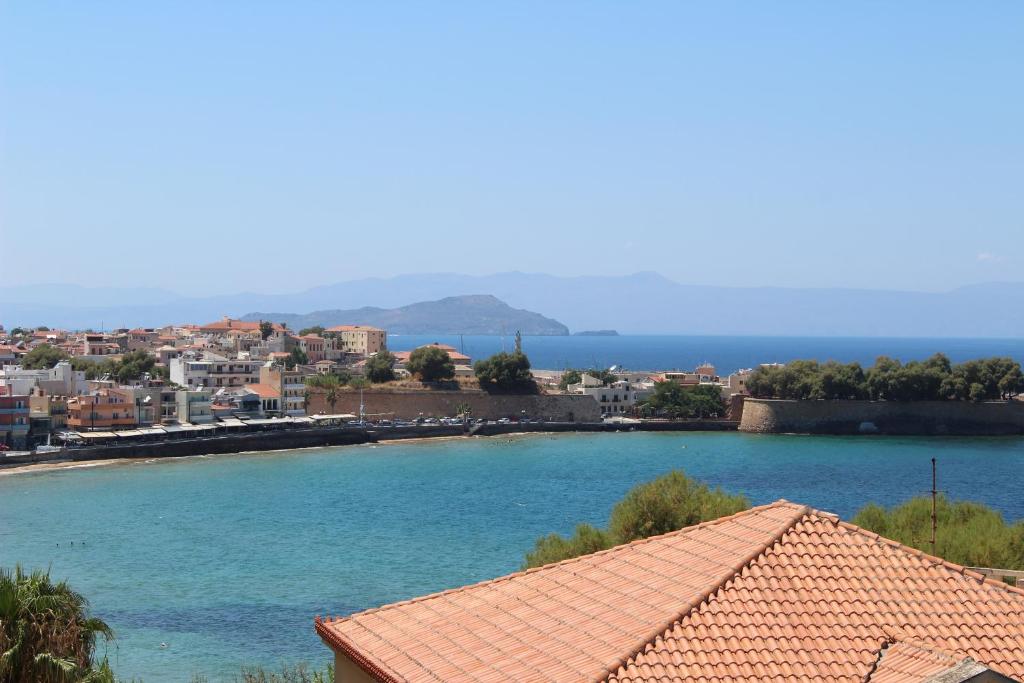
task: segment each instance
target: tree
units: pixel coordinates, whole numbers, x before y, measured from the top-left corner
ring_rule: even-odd
[[[391,381],[395,379],[394,368],[395,360],[395,356],[387,350],[382,350],[370,357],[366,362],[365,371],[366,378],[373,383],[381,383]]]
[[[936,501],[937,532],[935,554],[947,560],[961,565],[1024,570],[1024,520],[1008,525],[997,511],[978,503],[949,500],[940,494]],[[922,496],[913,498],[901,504],[888,509],[873,503],[862,508],[853,519],[853,523],[886,537],[931,554],[931,497]]]
[[[52,369],[59,361],[66,360],[70,357],[65,352],[58,348],[48,344],[43,344],[34,348],[24,355],[21,361],[22,367],[26,369]]]
[[[65,582],[53,583],[48,572],[36,571],[28,573],[18,566],[12,571],[0,569],[0,680],[4,683],[62,683],[76,681],[114,681],[105,661],[98,664],[93,661],[97,638],[113,639],[113,632],[103,621],[87,614],[88,601]]]
[[[274,331],[272,322],[267,321],[260,321],[259,326],[259,330],[262,340],[266,340],[273,335]]]
[[[682,417],[701,418],[723,414],[726,408],[719,389],[716,385],[683,386],[671,381],[663,381],[655,384],[654,391],[649,397],[640,403],[641,413],[659,415],[674,419]]]
[[[506,390],[536,390],[536,386],[530,371],[530,363],[526,355],[519,350],[512,353],[500,352],[486,359],[478,361],[474,364],[474,372],[482,388],[496,388]]]
[[[321,335],[325,332],[325,328],[320,325],[313,326],[301,329],[298,333],[298,336],[315,335]]]
[[[325,402],[330,406],[332,414],[335,413],[336,405],[340,399],[341,389],[343,385],[339,377],[333,374],[324,374],[322,375],[316,375],[306,378],[305,382],[308,387],[314,387],[323,390]]]
[[[580,371],[573,369],[567,369],[562,375],[559,381],[559,388],[564,391],[567,390],[568,386],[573,384],[577,384],[581,382],[582,378]]]
[[[717,488],[712,490],[705,484],[689,478],[682,471],[674,470],[654,480],[635,486],[613,508],[607,530],[602,530],[587,524],[578,525],[572,536],[566,538],[553,534],[538,539],[533,550],[526,555],[525,567],[535,567],[593,552],[642,538],[665,533],[741,511],[749,508],[749,501],[742,495],[729,495]]]
[[[287,359],[285,361],[285,365],[287,369],[291,369],[298,365],[304,365],[309,363],[308,354],[297,346],[292,348]]]
[[[420,378],[424,382],[432,382],[454,378],[454,363],[447,352],[435,346],[425,346],[416,349],[411,353],[406,366],[410,373]]]

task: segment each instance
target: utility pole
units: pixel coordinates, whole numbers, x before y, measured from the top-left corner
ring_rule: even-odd
[[[937,542],[937,492],[936,458],[931,458],[932,470],[932,483],[931,496],[932,500],[931,515],[931,546],[932,554],[937,556],[936,548]]]

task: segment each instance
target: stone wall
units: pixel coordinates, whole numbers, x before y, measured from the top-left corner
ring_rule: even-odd
[[[1024,434],[1024,403],[1015,401],[975,403],[956,401],[935,401],[903,402],[838,400],[834,401],[801,401],[748,398],[744,402],[739,431],[773,433],[940,435],[991,435]]]
[[[527,417],[568,422],[599,422],[601,418],[599,404],[590,396],[552,394],[522,395],[491,394],[478,390],[381,390],[372,389],[362,392],[365,415],[393,419],[414,419],[420,416],[427,417],[455,416],[461,403],[470,406],[472,418],[497,419],[519,417],[525,413]],[[325,402],[323,392],[312,389],[307,410],[308,414],[335,414],[344,413],[359,414],[360,394],[356,391],[343,391],[333,408]]]

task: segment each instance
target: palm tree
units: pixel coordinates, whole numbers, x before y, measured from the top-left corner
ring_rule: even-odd
[[[0,568],[0,683],[57,683],[114,681],[105,660],[96,666],[92,660],[98,636],[113,639],[113,631],[100,619],[87,616],[88,601],[65,582],[53,583],[48,572],[37,570],[27,573],[19,565],[12,571]]]

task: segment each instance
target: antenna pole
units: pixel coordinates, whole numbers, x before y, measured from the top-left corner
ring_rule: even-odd
[[[937,535],[937,518],[936,507],[937,493],[936,460],[933,456],[931,460],[932,468],[932,484],[931,495],[932,499],[931,518],[931,549],[933,555],[937,555],[936,551]]]

